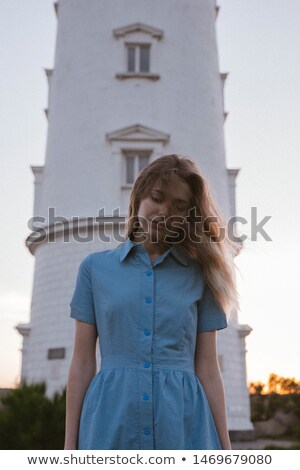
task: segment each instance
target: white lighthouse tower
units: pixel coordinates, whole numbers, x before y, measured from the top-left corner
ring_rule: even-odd
[[[226,74],[219,72],[215,25],[218,8],[212,0],[62,0],[55,4],[58,21],[54,70],[46,70],[49,86],[49,104],[46,113],[49,123],[45,162],[44,166],[31,166],[35,178],[34,219],[26,245],[35,258],[35,265],[30,322],[16,327],[23,336],[21,379],[30,383],[45,380],[49,396],[65,387],[72,352],[74,324],[69,317],[71,297],[79,264],[88,253],[113,248],[124,239],[116,236],[116,227],[124,227],[132,184],[140,171],[145,165],[163,154],[180,153],[196,160],[210,184],[217,201],[227,217],[235,215],[235,179],[239,170],[226,167],[223,127],[226,116],[223,103],[223,90]],[[218,332],[219,361],[225,386],[229,429],[232,436],[252,438],[253,428],[250,418],[250,404],[246,377],[245,338],[252,329],[247,325],[240,325],[236,314],[228,328]],[[113,242],[104,241],[112,236]]]

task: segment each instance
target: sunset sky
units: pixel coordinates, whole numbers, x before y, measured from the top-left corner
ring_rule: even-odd
[[[300,275],[299,237],[300,233],[299,210],[296,203],[299,199],[300,161],[300,63],[299,59],[300,41],[299,28],[300,0],[219,0],[221,7],[216,25],[219,51],[220,72],[230,72],[225,87],[225,108],[229,113],[224,127],[226,148],[227,168],[241,168],[236,181],[236,210],[238,215],[247,219],[249,224],[241,228],[248,237],[245,247],[235,261],[239,269],[237,278],[241,304],[240,322],[250,325],[253,330],[246,340],[248,381],[266,381],[271,372],[300,379],[299,361],[300,357],[299,322],[300,311],[297,300]],[[57,23],[52,0],[10,0],[1,4],[0,31],[0,45],[1,67],[0,82],[1,104],[0,109],[1,191],[0,300],[0,387],[13,387],[19,378],[22,342],[13,325],[29,320],[34,267],[34,259],[24,245],[29,232],[27,221],[33,214],[34,179],[29,165],[44,165],[47,131],[47,121],[43,110],[47,107],[48,91],[47,79],[43,69],[53,67]],[[251,239],[250,227],[251,207],[256,207],[258,220],[271,216],[264,228],[273,240],[267,242],[259,235],[257,241]]]

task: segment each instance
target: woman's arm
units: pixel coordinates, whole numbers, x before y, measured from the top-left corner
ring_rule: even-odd
[[[195,372],[206,394],[211,410],[221,444],[223,450],[231,450],[231,445],[228,431],[224,388],[223,381],[220,370],[217,357],[216,334],[216,330],[203,332],[197,334],[197,339],[195,355]]]
[[[96,326],[77,320],[76,321],[74,347],[73,354],[69,370],[66,395],[66,409],[65,436],[64,450],[76,450],[78,446],[78,434],[80,417],[83,400],[88,387],[92,379],[96,372],[96,347],[97,333]]]

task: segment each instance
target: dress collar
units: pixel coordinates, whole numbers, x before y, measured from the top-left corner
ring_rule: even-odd
[[[119,255],[121,263],[127,256],[133,247],[136,249],[140,250],[144,250],[145,249],[143,245],[144,244],[135,244],[129,237],[118,246],[119,250]],[[170,247],[168,251],[182,264],[186,266],[188,265],[188,260],[187,256],[176,247],[176,245],[174,245]]]

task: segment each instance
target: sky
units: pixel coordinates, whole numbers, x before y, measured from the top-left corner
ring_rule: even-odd
[[[250,221],[252,207],[257,208],[258,222],[267,216],[271,217],[264,227],[271,240],[267,241],[259,234],[256,240],[251,240],[250,224],[240,228],[247,237],[244,248],[236,259],[238,288],[241,306],[239,322],[250,326],[253,330],[246,338],[247,380],[267,382],[270,373],[300,379],[299,307],[297,302],[300,274],[299,237],[300,233],[299,210],[296,205],[300,198],[299,180],[300,174],[300,63],[299,59],[300,41],[299,28],[300,0],[219,0],[220,10],[216,25],[220,67],[220,71],[229,73],[225,86],[225,110],[229,113],[224,126],[227,168],[241,168],[236,180],[236,214]],[[30,233],[27,223],[33,213],[34,179],[30,165],[44,165],[47,134],[47,120],[43,110],[47,107],[48,87],[44,68],[53,68],[57,23],[52,0],[9,0],[1,2],[0,33],[1,72],[0,77],[0,185],[1,189],[0,212],[1,221],[0,266],[0,387],[15,387],[20,377],[22,338],[14,328],[16,324],[29,321],[34,268],[34,259],[25,246],[25,239]]]

